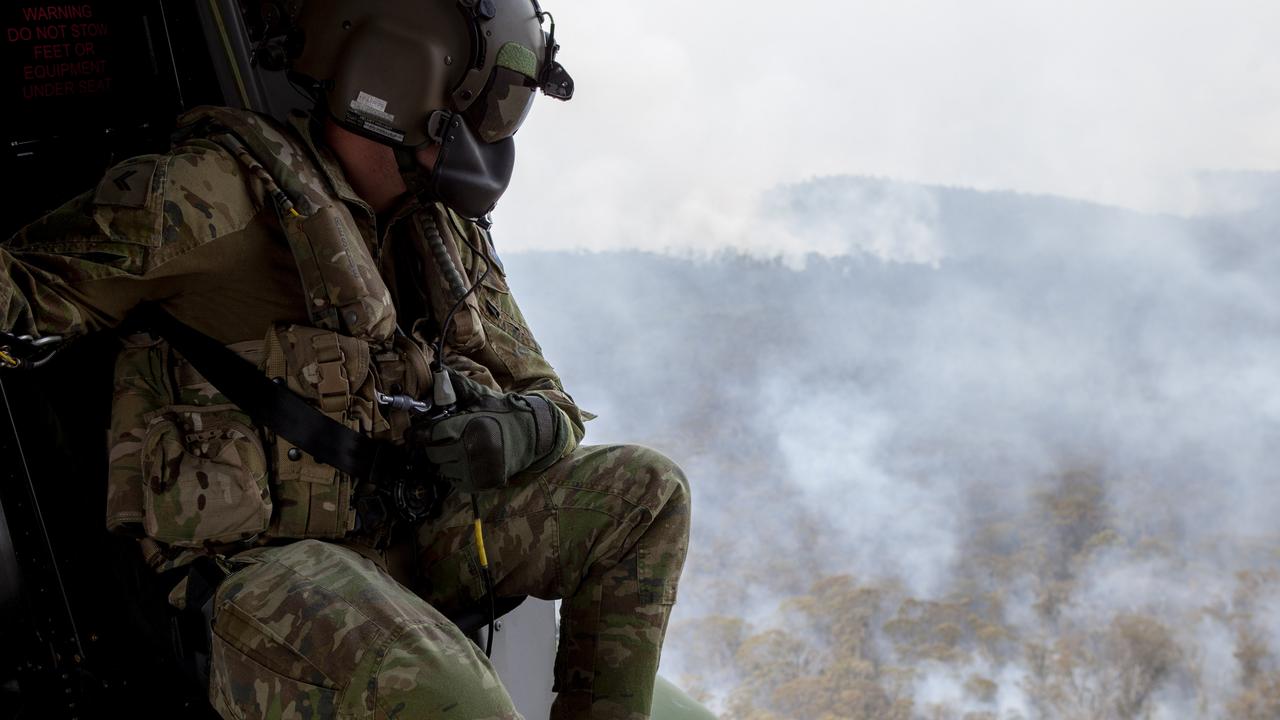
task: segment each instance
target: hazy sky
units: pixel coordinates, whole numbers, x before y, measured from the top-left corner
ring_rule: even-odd
[[[1190,214],[1208,209],[1209,202],[1194,174],[1205,169],[1280,169],[1280,3],[1268,0],[1059,1],[1021,0],[795,0],[782,4],[735,0],[619,2],[615,0],[547,0],[542,4],[557,15],[563,61],[577,79],[578,97],[566,105],[542,97],[518,138],[517,175],[497,214],[499,242],[508,250],[543,248],[704,249],[760,242],[753,214],[763,192],[778,184],[833,174],[875,175],[924,182],[1069,195],[1133,208]]]

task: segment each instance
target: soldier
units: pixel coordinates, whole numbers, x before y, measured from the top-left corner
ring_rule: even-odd
[[[73,336],[119,327],[142,306],[158,306],[178,321],[156,333],[130,333],[117,360],[109,452],[108,528],[137,536],[147,562],[161,571],[213,556],[228,573],[212,598],[210,702],[226,718],[518,718],[487,658],[443,615],[496,595],[563,599],[553,718],[647,718],[660,649],[686,550],[689,518],[689,486],[679,469],[658,453],[638,446],[580,447],[584,416],[542,354],[512,296],[483,219],[506,187],[514,158],[512,141],[538,89],[566,100],[573,90],[535,0],[312,0],[286,13],[259,51],[288,64],[317,100],[314,113],[295,115],[287,126],[247,112],[205,106],[183,116],[170,152],[133,158],[109,170],[99,185],[20,231],[0,253],[0,325],[16,334]],[[251,362],[262,379],[305,399],[313,417],[278,422],[269,391],[260,402],[222,377],[222,347]],[[321,461],[349,433],[415,472],[408,485]],[[338,426],[318,443],[301,441],[297,423]],[[423,498],[427,476],[450,488],[432,509]],[[193,600],[186,580],[170,594],[176,606]]]

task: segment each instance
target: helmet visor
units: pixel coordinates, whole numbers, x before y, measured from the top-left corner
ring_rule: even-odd
[[[524,122],[533,103],[538,85],[536,81],[522,73],[506,67],[495,67],[485,89],[472,105],[465,111],[465,116],[481,140],[487,143],[497,142],[512,136]]]

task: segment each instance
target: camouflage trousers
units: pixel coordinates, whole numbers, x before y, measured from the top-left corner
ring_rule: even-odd
[[[392,575],[353,551],[331,543],[304,541],[281,547],[256,549],[239,557],[249,564],[224,581],[215,600],[212,701],[224,718],[519,718],[486,657],[443,616],[482,600],[485,592],[473,535],[470,498],[452,496],[440,518],[419,528],[411,573]],[[552,718],[648,718],[659,655],[687,546],[690,490],[681,470],[660,454],[638,446],[583,447],[542,473],[517,476],[506,489],[480,496],[487,553],[497,595],[563,599]]]

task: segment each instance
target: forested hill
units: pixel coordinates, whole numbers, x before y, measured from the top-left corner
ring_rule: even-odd
[[[832,178],[779,188],[763,200],[751,248],[777,241],[778,259],[731,254],[686,258],[636,253],[523,253],[504,256],[511,283],[537,337],[580,404],[602,416],[588,426],[590,442],[630,440],[658,446],[686,465],[696,490],[693,546],[665,664],[732,718],[848,717],[1277,717],[1280,713],[1279,493],[1273,475],[1280,462],[1280,301],[1273,287],[1280,270],[1280,213],[1274,205],[1238,203],[1228,213],[1191,219],[1141,214],[1064,199],[922,186],[861,178]],[[1251,188],[1275,179],[1244,177]]]

